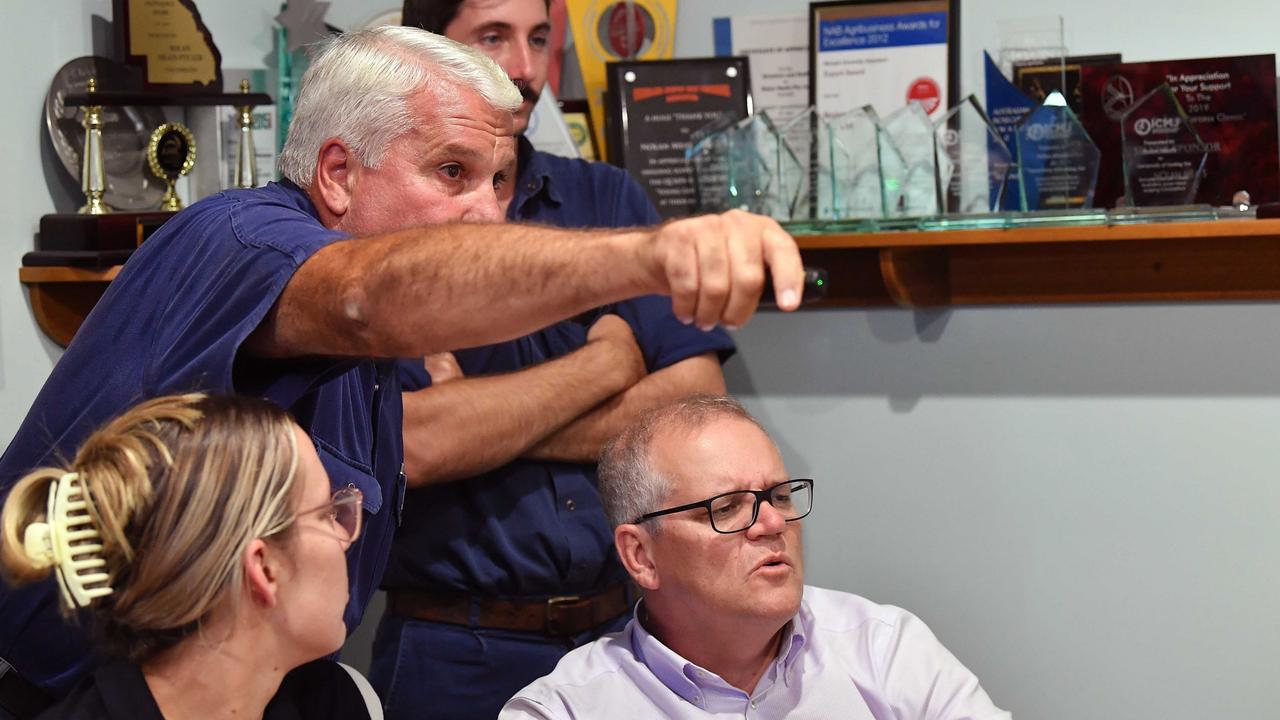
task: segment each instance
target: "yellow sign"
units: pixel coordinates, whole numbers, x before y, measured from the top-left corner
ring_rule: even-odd
[[[145,58],[145,79],[148,84],[179,85],[205,84],[210,90],[221,92],[220,55],[191,0],[125,0],[128,25],[128,56]]]
[[[650,60],[671,59],[673,52],[677,0],[565,0],[593,125],[596,149],[605,149],[605,125],[603,96],[607,83],[605,63],[619,60]]]

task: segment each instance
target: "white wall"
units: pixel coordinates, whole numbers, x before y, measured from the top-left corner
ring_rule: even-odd
[[[819,505],[808,525],[810,580],[909,608],[925,618],[953,651],[978,672],[997,701],[1023,718],[1053,719],[1275,717],[1273,671],[1280,666],[1280,484],[1276,445],[1280,415],[1274,358],[1280,357],[1280,314],[1274,304],[969,308],[928,314],[891,310],[765,314],[737,334],[741,354],[726,367],[731,387],[773,428],[793,472],[817,477]],[[42,172],[40,109],[49,79],[63,62],[90,50],[89,12],[110,16],[109,0],[6,3],[0,30],[0,73],[9,99],[0,118],[0,136],[8,139],[8,179],[0,198],[0,307],[0,443],[9,439],[58,353],[36,330],[15,272],[41,215],[54,207]],[[1260,0],[1225,5],[1077,0],[1068,8],[1046,0],[964,1],[962,82],[980,92],[980,48],[997,46],[996,19],[1066,13],[1069,47],[1080,54],[1122,50],[1129,60],[1277,51],[1280,8]],[[269,0],[223,0],[199,3],[230,67],[258,64],[271,48],[266,23],[278,6]],[[710,53],[709,18],[726,12],[724,2],[683,0],[676,49],[683,56]],[[394,2],[341,1],[329,11],[331,23],[352,26]],[[776,14],[805,4],[772,0],[737,0],[734,13]]]

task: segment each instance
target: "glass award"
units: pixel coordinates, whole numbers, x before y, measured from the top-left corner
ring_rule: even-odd
[[[817,216],[822,219],[878,218],[885,216],[885,186],[882,182],[880,161],[881,153],[881,133],[874,110],[869,105],[848,112],[819,120],[817,151],[819,170],[817,174]]]
[[[1194,201],[1202,179],[1209,152],[1169,85],[1165,82],[1133,104],[1121,119],[1122,152],[1126,206],[1133,207],[1168,206],[1189,204]]]
[[[935,127],[938,202],[941,211],[947,214],[985,214],[1000,211],[1014,176],[1012,153],[986,115],[975,96],[971,95],[940,118]]]
[[[937,184],[936,156],[934,150],[934,126],[920,102],[914,101],[884,119],[881,126],[902,164],[896,197],[898,202],[890,208],[890,214],[914,217],[934,215],[939,212]]]
[[[1024,211],[1092,208],[1100,161],[1100,152],[1066,102],[1062,94],[1055,91],[1024,118],[1014,135],[1020,174],[1021,206]]]
[[[800,200],[802,168],[800,162],[782,140],[766,112],[739,120],[729,118],[721,119],[691,134],[692,143],[685,156],[693,166],[698,212],[719,212],[730,209],[741,209],[783,220],[791,220]]]

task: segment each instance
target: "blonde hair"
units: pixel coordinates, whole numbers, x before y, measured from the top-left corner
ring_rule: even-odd
[[[11,584],[43,580],[52,570],[26,555],[23,538],[27,526],[45,520],[49,487],[70,472],[79,475],[92,524],[101,537],[101,553],[113,592],[88,603],[107,648],[139,663],[195,632],[210,612],[242,587],[242,552],[251,540],[280,533],[294,522],[293,488],[298,462],[294,423],[282,409],[265,401],[242,396],[209,396],[199,393],[163,397],[144,402],[109,422],[87,439],[67,468],[40,468],[21,479],[6,500],[0,520],[0,564]]]

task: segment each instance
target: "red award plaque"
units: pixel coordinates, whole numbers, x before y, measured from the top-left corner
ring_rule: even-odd
[[[1085,66],[1081,68],[1081,120],[1103,155],[1096,193],[1096,205],[1113,208],[1125,193],[1123,173],[1122,121],[1126,113],[1141,99],[1167,82],[1209,153],[1195,201],[1219,206],[1231,204],[1235,193],[1246,190],[1254,203],[1280,201],[1280,149],[1277,137],[1277,92],[1275,55],[1249,56]]]

